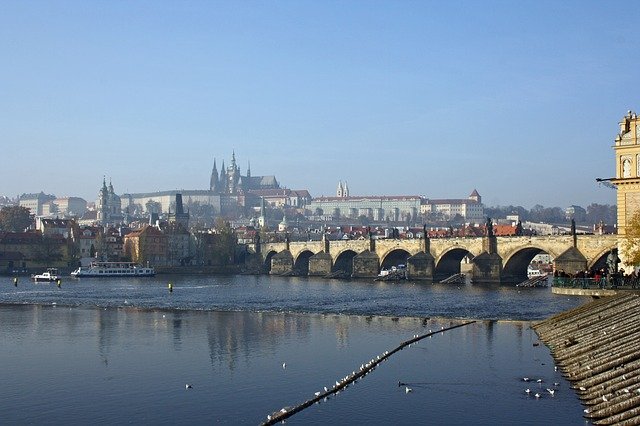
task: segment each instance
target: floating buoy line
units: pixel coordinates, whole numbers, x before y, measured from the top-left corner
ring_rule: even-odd
[[[267,416],[266,421],[261,425],[272,425],[283,421],[297,413],[333,395],[338,393],[365,376],[373,370],[381,363],[397,352],[419,341],[434,335],[472,324],[477,321],[471,321],[436,330],[429,330],[428,334],[420,335],[415,335],[410,339],[403,342],[391,351],[386,351],[372,359],[360,365],[357,371],[354,371],[338,381],[330,388],[324,387],[322,391],[315,392],[313,398],[307,400],[300,404],[293,407],[285,407]],[[409,388],[405,388],[406,393],[412,392]]]

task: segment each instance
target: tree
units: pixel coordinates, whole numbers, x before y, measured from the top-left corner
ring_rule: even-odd
[[[47,262],[59,260],[62,258],[61,250],[64,240],[60,239],[47,235],[43,235],[40,243],[34,251],[34,253],[38,260]]]
[[[358,220],[361,225],[365,226],[369,225],[371,221],[370,220],[368,216],[364,215],[360,215],[358,218]]]
[[[214,228],[216,235],[213,246],[213,259],[215,264],[226,264],[234,262],[237,240],[236,235],[229,223],[219,216],[216,220]]]
[[[625,259],[625,263],[632,265],[636,265],[640,264],[640,211],[637,211],[632,217],[627,224],[625,230],[625,234],[621,239],[621,249]]]
[[[28,208],[21,206],[7,206],[0,209],[0,230],[14,232],[22,232],[32,224],[32,220],[30,216],[30,211]]]

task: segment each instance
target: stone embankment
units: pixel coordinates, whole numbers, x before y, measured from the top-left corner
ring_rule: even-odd
[[[620,294],[615,296],[599,299],[535,324],[533,327],[543,342],[549,347],[558,367],[570,382],[585,406],[584,415],[596,425],[614,424],[625,425],[640,425],[640,296],[632,294]]]

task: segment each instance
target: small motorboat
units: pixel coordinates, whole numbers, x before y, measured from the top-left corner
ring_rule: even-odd
[[[32,278],[34,282],[55,282],[59,280],[58,270],[55,268],[48,268],[44,273],[32,275]]]

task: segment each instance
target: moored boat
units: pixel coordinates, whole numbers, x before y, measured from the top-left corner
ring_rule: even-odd
[[[87,277],[148,277],[155,276],[155,269],[152,267],[144,267],[134,262],[92,262],[89,266],[83,267],[82,266],[72,272],[71,275],[78,278]]]
[[[31,277],[32,278],[34,282],[55,282],[59,279],[58,270],[55,268],[48,268],[46,271],[40,274],[36,274]]]

